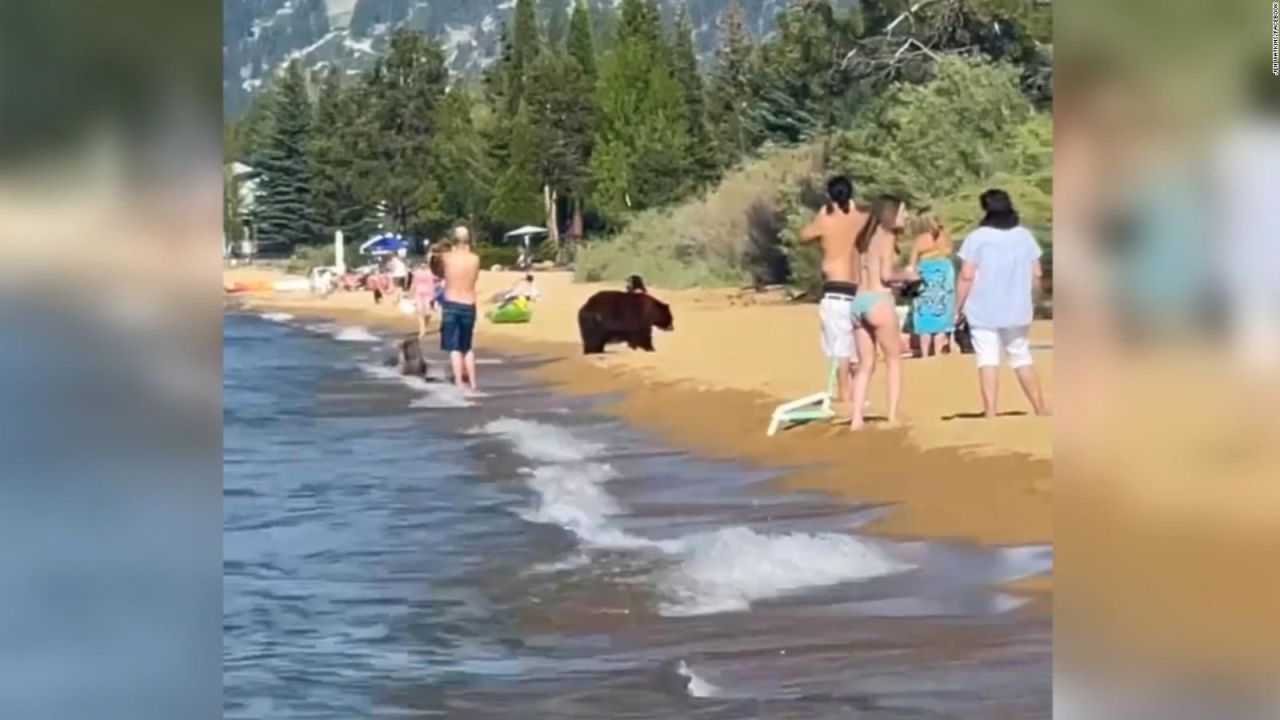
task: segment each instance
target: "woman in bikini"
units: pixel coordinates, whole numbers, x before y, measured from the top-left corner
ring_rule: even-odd
[[[862,360],[854,374],[851,429],[860,429],[864,424],[863,412],[870,380],[876,365],[876,344],[883,355],[888,383],[888,424],[898,424],[902,381],[902,364],[899,321],[889,284],[903,279],[893,270],[897,239],[904,225],[905,207],[901,200],[891,195],[881,195],[873,202],[868,220],[856,240],[858,283],[858,293],[851,304],[855,319],[855,339],[858,355]]]

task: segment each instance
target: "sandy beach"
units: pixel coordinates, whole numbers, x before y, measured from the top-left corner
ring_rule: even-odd
[[[482,320],[477,329],[477,346],[510,353],[535,353],[552,359],[535,371],[539,379],[569,393],[614,393],[619,399],[610,409],[638,428],[702,453],[792,469],[784,481],[788,489],[825,491],[849,499],[897,504],[894,510],[868,529],[888,536],[957,538],[993,544],[1050,542],[1052,538],[1051,420],[1030,416],[1012,375],[1002,375],[1002,405],[1010,415],[989,421],[972,418],[979,405],[972,357],[955,354],[907,362],[905,373],[904,411],[907,427],[850,432],[843,422],[812,424],[765,437],[769,415],[774,405],[821,389],[826,365],[818,347],[816,310],[810,304],[792,303],[777,295],[750,291],[700,290],[673,292],[651,287],[651,292],[672,305],[677,330],[657,335],[655,354],[614,347],[604,356],[582,357],[576,329],[576,308],[603,285],[574,283],[568,272],[537,273],[542,295],[529,325],[495,325]],[[227,295],[239,308],[331,317],[363,325],[413,330],[415,319],[398,313],[393,303],[374,304],[370,293],[338,293],[324,299],[303,291]],[[1052,388],[1052,326],[1042,322],[1033,330],[1037,362],[1047,387]],[[487,297],[515,283],[517,272],[483,272],[480,296]],[[225,283],[277,277],[273,271],[242,268],[224,272]],[[872,413],[882,406],[883,377],[873,378]],[[1030,588],[1047,586],[1047,579],[1027,584]]]

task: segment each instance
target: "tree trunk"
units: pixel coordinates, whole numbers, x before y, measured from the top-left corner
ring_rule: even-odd
[[[581,199],[576,196],[573,199],[572,217],[569,232],[571,248],[569,248],[568,259],[571,263],[576,257],[576,252],[583,239],[584,231],[583,205]]]
[[[547,212],[547,240],[550,244],[550,250],[556,254],[556,260],[559,261],[559,254],[561,254],[561,241],[559,241],[559,224],[556,217],[556,192],[549,183],[543,185],[543,204]]]
[[[549,244],[558,261],[561,246],[558,229],[556,201],[556,193],[549,184],[544,184],[543,193]]]

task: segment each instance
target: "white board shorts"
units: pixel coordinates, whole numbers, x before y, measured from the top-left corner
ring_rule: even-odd
[[[853,362],[858,362],[856,346],[854,339],[854,328],[855,320],[853,309],[852,297],[832,294],[823,296],[819,304],[819,315],[821,323],[821,339],[822,351],[828,358],[841,359],[848,359]]]
[[[1033,362],[1028,338],[1030,326],[1021,326],[1008,328],[971,328],[971,337],[978,368],[999,367],[1002,350],[1007,357],[1009,366],[1015,369],[1032,365]]]

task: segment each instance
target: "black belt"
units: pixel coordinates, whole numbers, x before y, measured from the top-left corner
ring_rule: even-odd
[[[822,289],[823,295],[832,295],[852,297],[857,294],[857,284],[841,281],[824,281]]]

